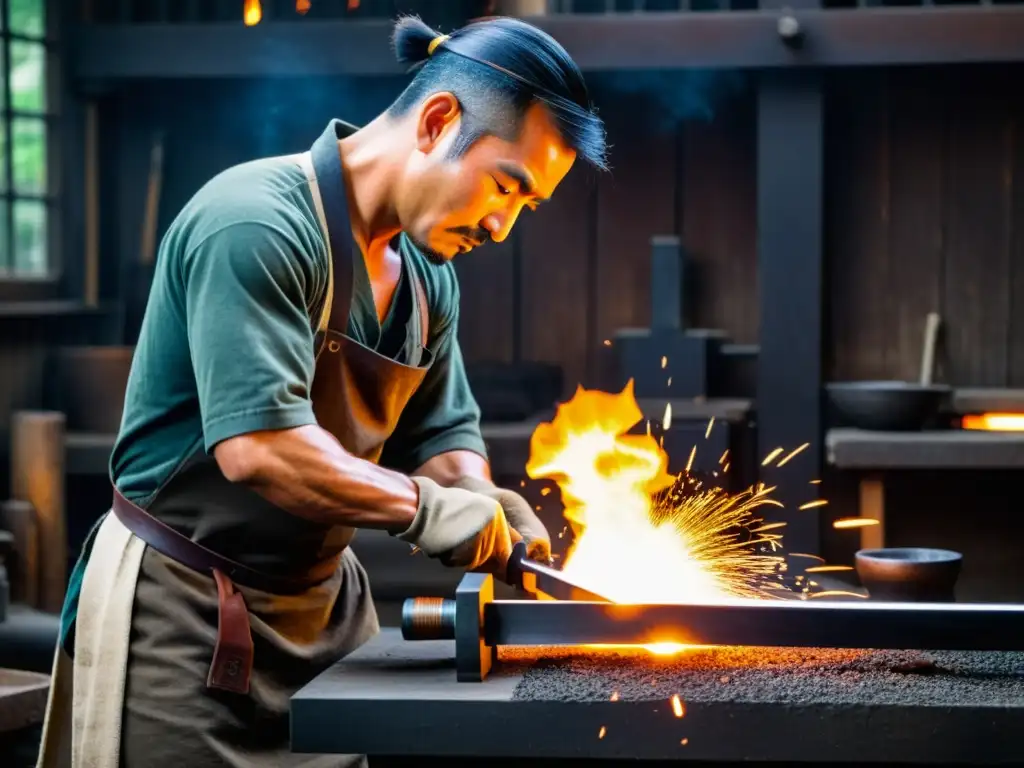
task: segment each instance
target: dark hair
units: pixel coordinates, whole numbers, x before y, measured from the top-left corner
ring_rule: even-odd
[[[564,140],[584,160],[602,170],[607,170],[605,129],[591,102],[581,71],[562,46],[545,32],[517,19],[497,17],[475,21],[453,32],[431,51],[431,43],[442,35],[414,16],[398,19],[393,32],[393,44],[398,61],[418,70],[413,80],[387,111],[390,115],[401,116],[435,92],[449,91],[457,98],[463,113],[460,133],[453,148],[453,154],[459,156],[486,133],[512,141],[518,136],[523,114],[535,102],[544,103]]]

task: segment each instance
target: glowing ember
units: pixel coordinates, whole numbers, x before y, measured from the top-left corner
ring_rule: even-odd
[[[985,413],[964,416],[961,421],[962,428],[966,430],[995,431],[1024,431],[1024,414],[1016,413]]]
[[[678,695],[679,694],[674,694],[671,698],[671,704],[674,715],[678,718],[682,718],[685,713],[685,708]]]
[[[808,447],[809,447],[809,443],[804,443],[795,449],[781,460],[779,462],[777,465],[778,467],[782,467]]]
[[[643,419],[630,382],[620,394],[578,389],[570,401],[560,406],[553,421],[539,425],[533,435],[527,473],[531,478],[550,478],[560,486],[567,519],[577,535],[561,569],[569,578],[619,603],[713,603],[727,597],[764,597],[781,588],[777,579],[784,559],[771,553],[779,547],[781,524],[765,525],[758,531],[751,530],[761,520],[754,515],[759,506],[782,504],[768,497],[773,489],[760,485],[733,496],[719,488],[707,488],[686,473],[677,478],[666,474],[668,458],[654,436],[626,434]]]
[[[824,566],[819,566],[809,567],[805,569],[805,573],[839,572],[844,571],[850,571],[854,570],[852,566],[836,565],[826,565]]]
[[[852,517],[850,518],[842,518],[838,519],[833,522],[833,528],[838,530],[865,527],[867,527],[880,524],[877,519],[861,517]]]

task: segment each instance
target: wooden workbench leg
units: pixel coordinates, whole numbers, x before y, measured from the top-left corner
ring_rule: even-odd
[[[859,513],[862,518],[873,519],[879,522],[875,525],[868,525],[861,528],[861,540],[860,545],[862,549],[873,549],[885,547],[885,504],[884,485],[881,475],[861,478],[859,489]]]
[[[59,412],[20,411],[13,414],[11,433],[11,497],[30,503],[35,510],[39,547],[39,607],[44,611],[59,613],[62,607],[66,586],[68,548],[65,515],[65,415]]]

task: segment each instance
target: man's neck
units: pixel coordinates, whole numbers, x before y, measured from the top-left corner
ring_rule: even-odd
[[[392,194],[397,173],[395,162],[394,132],[388,130],[381,117],[338,143],[345,176],[353,235],[358,246],[363,254],[372,278],[374,273],[384,269],[388,258],[388,244],[401,230]]]

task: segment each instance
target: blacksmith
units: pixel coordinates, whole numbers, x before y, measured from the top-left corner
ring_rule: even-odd
[[[577,158],[604,167],[605,138],[578,67],[553,38],[511,18],[477,21],[445,37],[413,18],[397,24],[394,43],[399,60],[419,67],[409,86],[386,112],[361,129],[334,120],[308,153],[259,160],[230,168],[209,181],[179,213],[164,238],[129,381],[122,426],[111,458],[114,504],[88,538],[68,591],[40,764],[93,768],[167,768],[328,766],[358,764],[362,757],[291,755],[288,744],[288,699],[298,688],[379,631],[365,572],[348,546],[357,528],[382,529],[451,567],[502,574],[514,541],[524,538],[537,558],[549,553],[549,535],[521,496],[492,484],[475,401],[469,389],[458,342],[459,292],[451,259],[489,241],[504,241],[521,214],[550,198]]]

